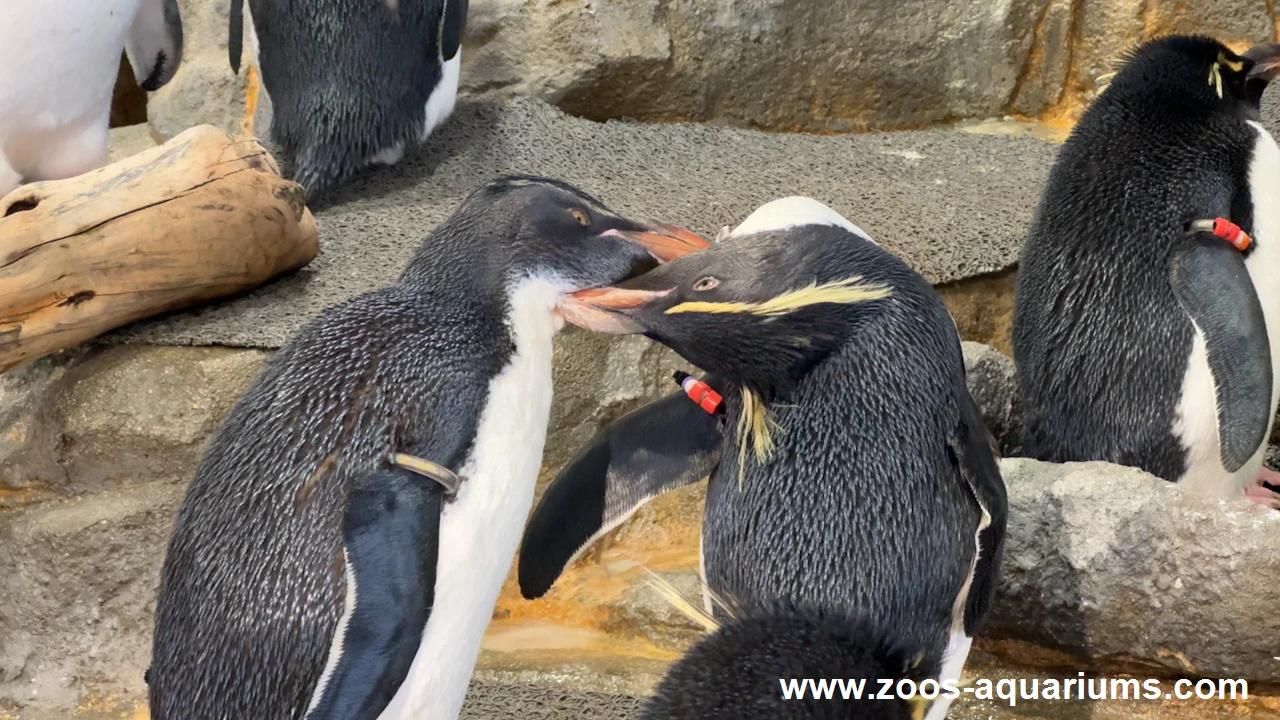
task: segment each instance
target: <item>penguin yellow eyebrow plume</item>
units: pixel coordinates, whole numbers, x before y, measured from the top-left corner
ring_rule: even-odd
[[[1220,99],[1224,97],[1221,74],[1221,66],[1220,62],[1216,62],[1210,66],[1208,84],[1215,88],[1216,94]]]
[[[887,286],[880,284],[863,284],[860,275],[850,278],[821,284],[811,283],[804,287],[784,293],[769,300],[755,303],[694,301],[681,303],[667,310],[666,314],[694,312],[705,313],[746,313],[770,317],[782,316],[812,305],[827,303],[838,304],[852,304],[886,298],[893,293]]]
[[[781,428],[773,418],[765,401],[754,391],[744,388],[741,393],[742,401],[742,409],[739,418],[738,433],[739,437],[738,472],[739,490],[743,487],[748,441],[754,451],[757,462],[763,464],[769,460],[775,448],[772,432]]]

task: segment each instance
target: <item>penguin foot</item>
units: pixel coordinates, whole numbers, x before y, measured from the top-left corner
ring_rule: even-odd
[[[1280,472],[1263,466],[1260,470],[1258,481],[1258,485],[1267,485],[1280,487]]]
[[[1249,488],[1244,495],[1250,501],[1275,509],[1280,510],[1280,493],[1263,486],[1261,479],[1258,484]]]

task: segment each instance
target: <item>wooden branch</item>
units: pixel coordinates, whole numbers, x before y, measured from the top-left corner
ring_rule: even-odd
[[[191,128],[163,145],[73,179],[28,184],[0,199],[0,372],[140,319],[248,291],[307,264],[318,254],[317,229],[298,185],[280,177],[275,162],[255,139],[234,139],[210,125]]]

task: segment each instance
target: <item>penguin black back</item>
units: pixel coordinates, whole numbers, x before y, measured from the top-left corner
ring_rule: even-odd
[[[925,660],[921,649],[899,645],[891,636],[839,612],[777,608],[741,619],[731,619],[696,645],[670,669],[639,716],[640,720],[755,720],[762,718],[820,720],[912,720],[917,717],[913,704],[903,699],[883,700],[873,699],[881,689],[878,679],[909,679],[916,683],[937,676],[938,663]],[[840,683],[828,697],[815,697],[822,691],[805,681]]]
[[[402,152],[420,142],[443,117],[430,117],[429,102],[439,87],[441,94],[436,111],[449,114],[456,91],[456,62],[468,8],[467,0],[316,0],[304,3],[287,0],[233,0],[231,30],[232,65],[238,67],[241,29],[236,26],[241,2],[249,3],[258,40],[262,80],[272,102],[271,137],[295,179],[306,188],[310,203],[325,198],[327,192],[382,154],[394,163]]]
[[[1195,329],[1170,284],[1169,257],[1194,220],[1223,216],[1251,232],[1254,210],[1247,175],[1257,133],[1246,122],[1258,119],[1257,104],[1264,85],[1232,70],[1240,65],[1235,54],[1211,38],[1174,36],[1153,41],[1136,50],[1084,115],[1058,155],[1020,259],[1013,337],[1014,352],[1026,410],[1026,453],[1050,461],[1101,460],[1139,467],[1173,481],[1187,471],[1187,458],[1172,428]]]

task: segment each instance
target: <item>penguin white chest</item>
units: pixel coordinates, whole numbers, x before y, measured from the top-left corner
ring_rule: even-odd
[[[562,289],[535,278],[523,282],[512,292],[509,324],[517,350],[506,367],[491,381],[471,452],[460,473],[465,480],[454,500],[444,510],[441,523],[434,607],[408,676],[379,720],[453,720],[460,712],[485,630],[516,551],[531,504],[542,457],[552,397],[553,337],[563,322],[552,313]]]
[[[1181,483],[1191,489],[1226,497],[1236,497],[1256,481],[1263,462],[1265,442],[1247,464],[1235,473],[1228,473],[1221,463],[1217,422],[1217,406],[1213,376],[1209,368],[1204,335],[1196,329],[1175,423],[1175,434],[1181,438],[1188,455],[1188,467]],[[1280,397],[1280,323],[1280,148],[1270,134],[1258,123],[1250,122],[1258,136],[1249,168],[1248,180],[1253,209],[1253,237],[1256,245],[1245,262],[1264,315],[1270,348],[1273,379],[1270,406],[1273,417]]]
[[[104,159],[111,97],[125,39],[143,0],[83,0],[76,2],[0,2],[0,196],[13,188],[21,176],[70,175],[90,169]]]

